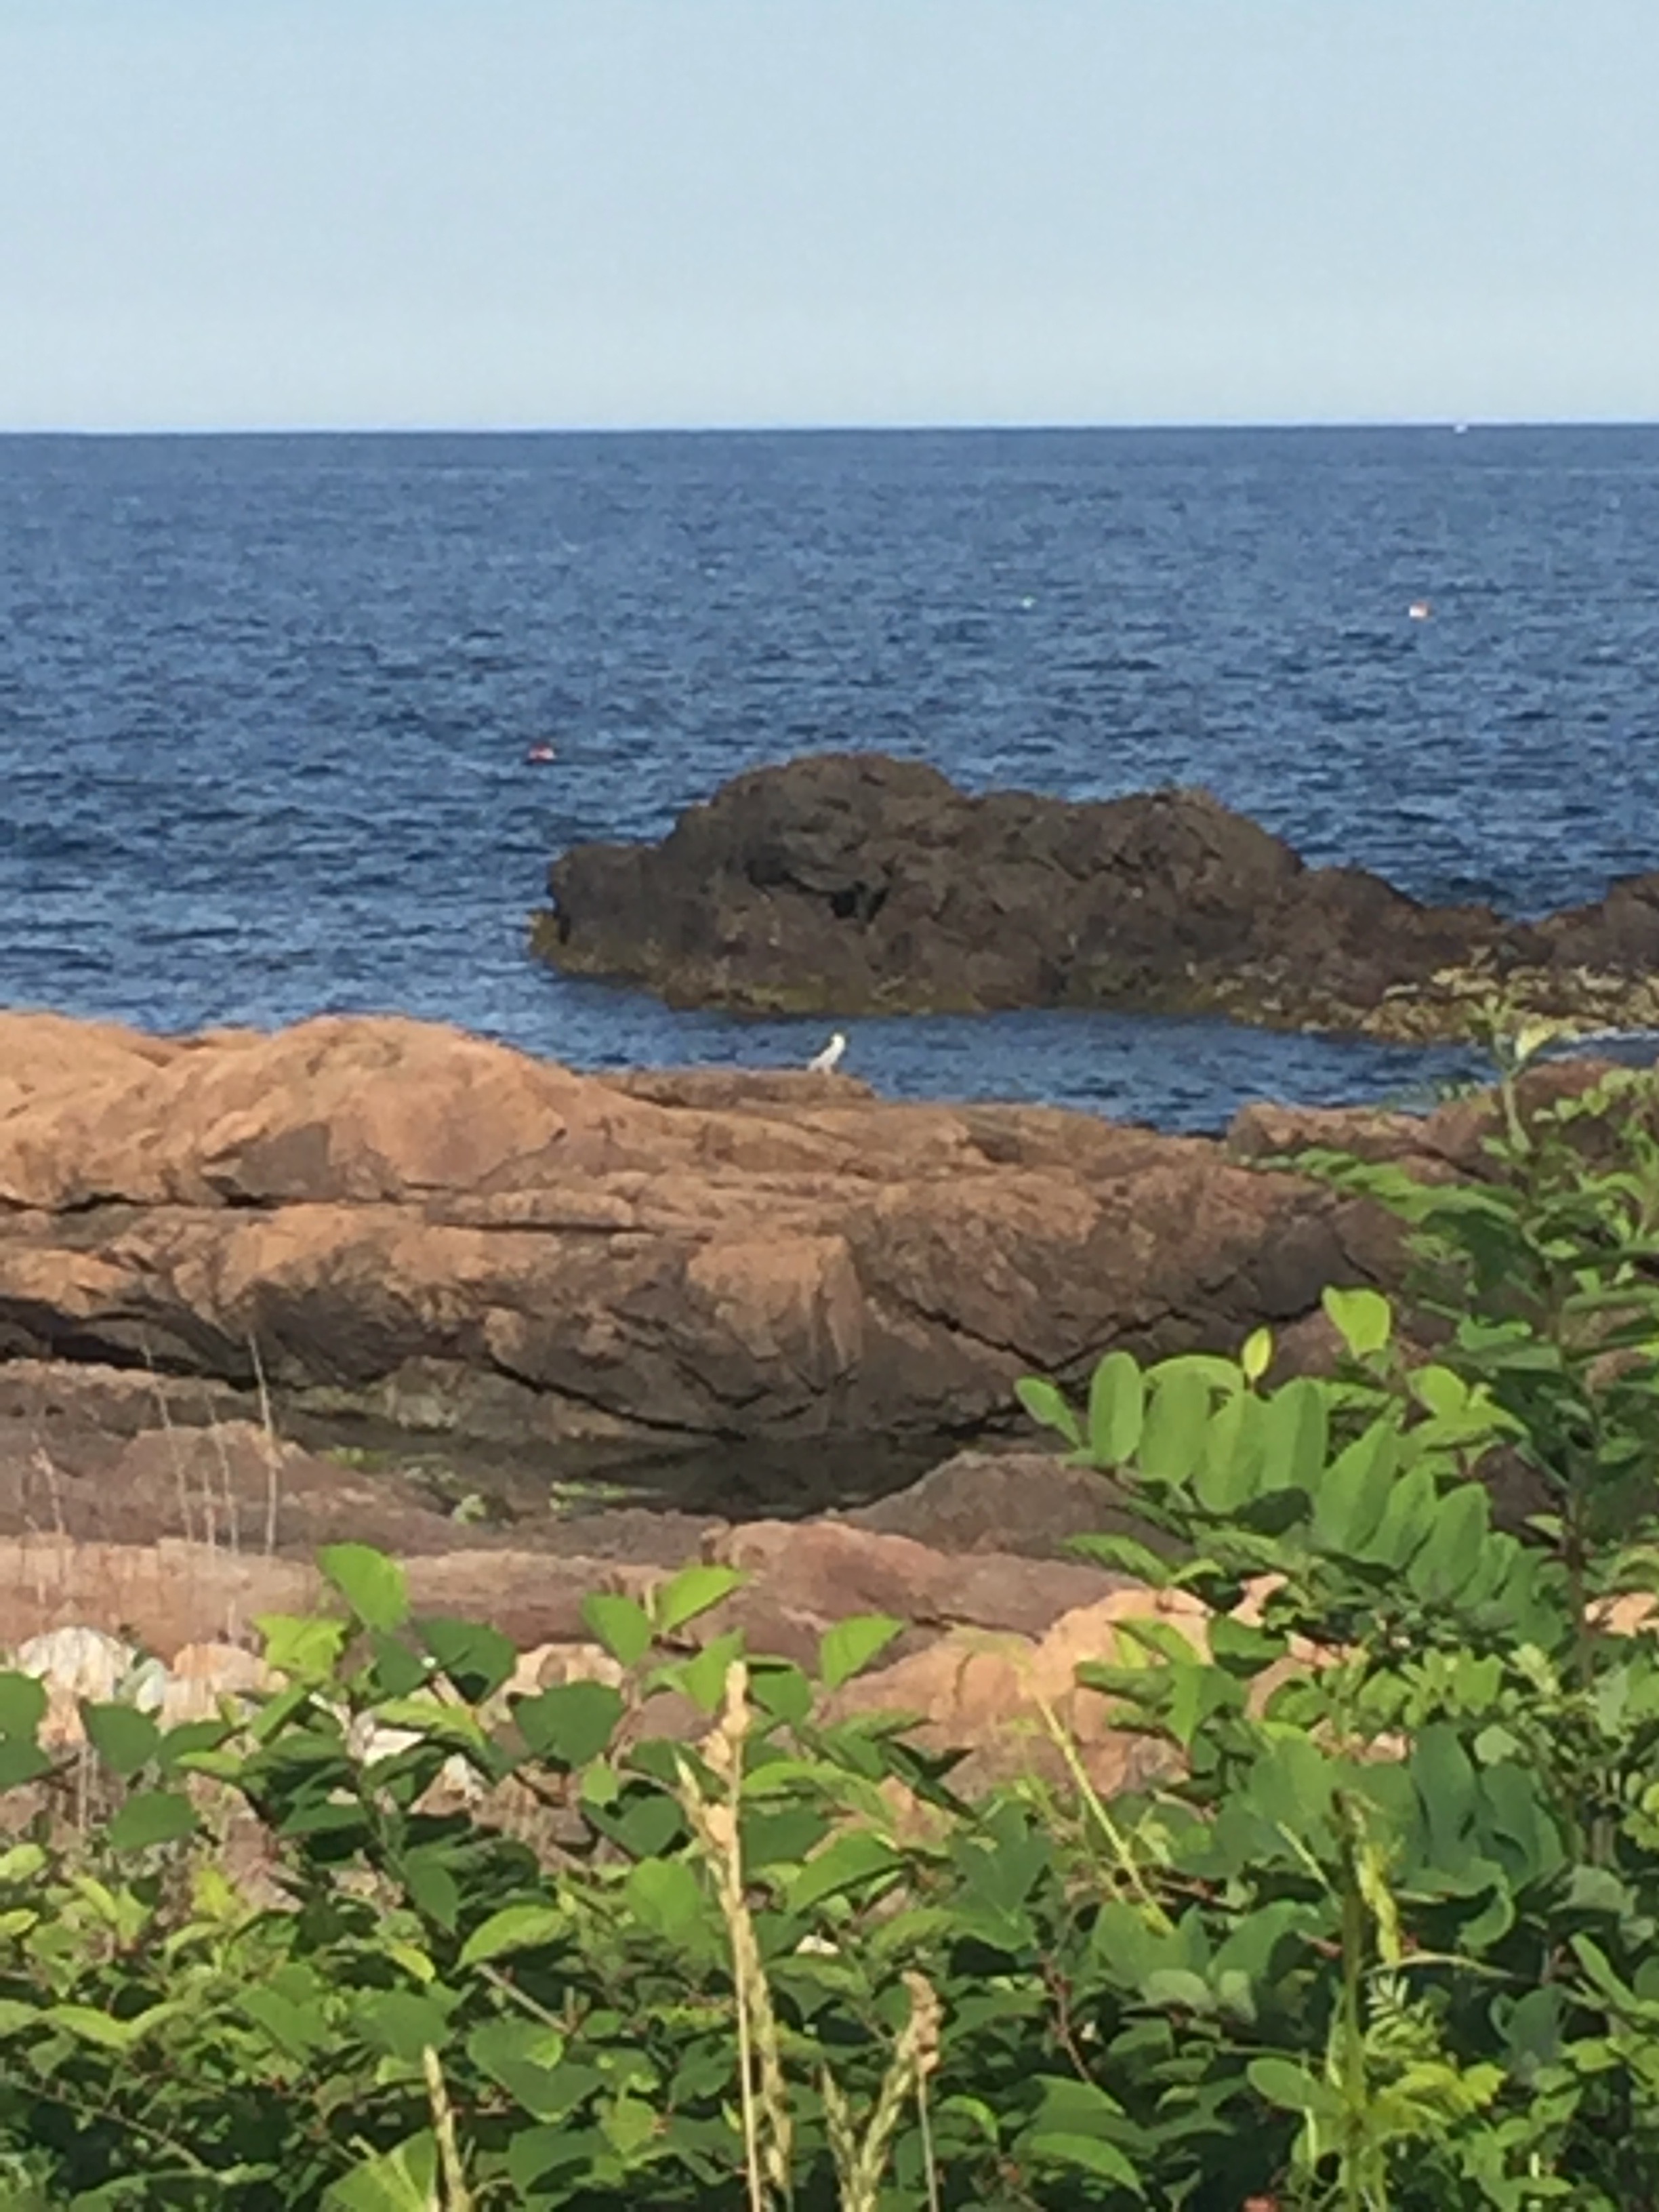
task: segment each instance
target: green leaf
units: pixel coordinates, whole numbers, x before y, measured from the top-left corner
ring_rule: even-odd
[[[1301,1490],[1312,1498],[1326,1463],[1328,1447],[1328,1412],[1325,1389],[1311,1377],[1297,1377],[1266,1401],[1262,1453],[1268,1488]]]
[[[447,2018],[445,2008],[428,1994],[402,1989],[388,1989],[369,1991],[359,1996],[352,2013],[353,2024],[361,2039],[371,2048],[408,2064],[418,2063],[426,2047],[441,2047],[447,2032]]]
[[[819,1639],[818,1675],[825,1688],[835,1690],[869,1668],[903,1630],[905,1623],[889,1615],[854,1615],[833,1625]]]
[[[787,1804],[777,1810],[767,1810],[761,1805],[751,1805],[744,1813],[742,1826],[743,1864],[751,1872],[769,1868],[787,1869],[798,1866],[822,1844],[830,1831],[830,1820],[828,1812],[811,1804]]]
[[[1437,1418],[1450,1419],[1462,1415],[1468,1407],[1470,1395],[1468,1386],[1452,1370],[1436,1364],[1413,1370],[1410,1379],[1413,1394],[1427,1411]]]
[[[1000,1814],[988,1826],[983,1842],[959,1849],[958,1863],[975,1896],[993,1903],[1000,1909],[1012,1911],[1024,1905],[1036,1882],[1053,1863],[1053,1844],[1043,1829]]]
[[[787,1905],[791,1912],[802,1912],[832,1895],[891,1873],[904,1863],[902,1857],[873,1832],[853,1828],[842,1834],[799,1869],[787,1887]]]
[[[1611,1869],[1579,1864],[1573,1868],[1565,1899],[1566,1911],[1574,1915],[1592,1914],[1622,1922],[1632,1916],[1634,1901],[1628,1887]]]
[[[45,2023],[100,2049],[125,2054],[133,2047],[143,2031],[143,2015],[136,2019],[117,2017],[98,2008],[67,2002],[48,2007],[40,2016]]]
[[[666,1790],[635,1780],[631,1782],[612,1805],[589,1808],[589,1817],[596,1827],[613,1838],[630,1856],[641,1859],[653,1857],[674,1847],[684,1833],[684,1814],[676,1800]]]
[[[750,1692],[757,1706],[768,1714],[796,1726],[805,1723],[812,1712],[813,1684],[803,1668],[793,1662],[754,1656],[749,1660]]]
[[[437,2200],[436,2192],[438,2161],[435,2140],[428,2130],[405,2141],[392,2150],[368,2158],[329,2187],[322,2201],[325,2212],[429,2212]]]
[[[1272,1330],[1264,1326],[1255,1328],[1246,1340],[1239,1353],[1239,1366],[1247,1382],[1253,1385],[1263,1380],[1271,1366],[1274,1350],[1274,1340]]]
[[[136,1773],[157,1755],[161,1740],[160,1728],[150,1716],[129,1705],[82,1700],[79,1708],[88,1740],[107,1768],[124,1779]]]
[[[1054,2132],[1040,2132],[1024,2138],[1024,2147],[1029,2157],[1036,2163],[1076,2168],[1125,2188],[1143,2197],[1146,2193],[1140,2177],[1126,2154],[1114,2144],[1100,2138]]]
[[[436,1845],[410,1850],[403,1862],[403,1877],[410,1901],[422,1914],[450,1935],[455,1931],[462,1901],[460,1888],[451,1864],[452,1850],[447,1846]]]
[[[1473,1479],[1458,1483],[1438,1504],[1430,1535],[1407,1569],[1407,1579],[1413,1591],[1426,1603],[1446,1603],[1455,1599],[1480,1571],[1490,1529],[1490,1496],[1483,1484]]]
[[[733,1663],[744,1656],[744,1633],[738,1628],[713,1638],[692,1656],[678,1663],[672,1674],[680,1687],[706,1713],[712,1715],[723,1703],[729,1671]]]
[[[1066,1549],[1112,1569],[1130,1575],[1155,1589],[1165,1587],[1172,1577],[1170,1564],[1139,1540],[1125,1535],[1090,1534],[1066,1539]]]
[[[1128,1465],[1141,1441],[1145,1419],[1146,1392],[1140,1367],[1130,1353],[1119,1350],[1106,1356],[1097,1365],[1091,1382],[1088,1420],[1088,1446],[1091,1460],[1101,1468],[1115,1468]]]
[[[1493,2008],[1513,2065],[1520,2066],[1523,2080],[1529,2080],[1538,2068],[1557,2064],[1562,2053],[1565,1996],[1560,1984],[1545,1984],[1531,1989],[1500,2013]]]
[[[0,1737],[33,1742],[48,1705],[48,1692],[45,1682],[32,1675],[9,1669],[0,1671]]]
[[[1312,2119],[1330,2120],[1340,2115],[1340,2102],[1334,2090],[1300,2065],[1286,2058],[1270,2055],[1251,2059],[1245,2071],[1250,2085],[1264,2100],[1279,2109],[1299,2113]]]
[[[273,1669],[301,1683],[320,1682],[332,1677],[349,1633],[346,1622],[319,1617],[267,1614],[256,1617],[254,1624],[263,1640],[264,1659]]]
[[[623,1892],[630,1915],[647,1929],[673,1942],[681,1942],[706,1928],[711,1905],[693,1869],[682,1859],[644,1859],[634,1866],[629,1873]]]
[[[1438,1721],[1422,1727],[1413,1747],[1407,1764],[1421,1806],[1431,1863],[1440,1872],[1455,1869],[1468,1862],[1468,1840],[1477,1808],[1477,1771],[1455,1728]]]
[[[1158,1378],[1166,1380],[1178,1375],[1201,1381],[1213,1395],[1237,1395],[1243,1389],[1245,1378],[1237,1362],[1213,1353],[1187,1352],[1177,1354],[1159,1362],[1155,1372]]]
[[[1399,1458],[1398,1433],[1389,1421],[1377,1421],[1348,1444],[1320,1475],[1314,1495],[1311,1537],[1320,1550],[1340,1555],[1355,1555],[1376,1531],[1386,1510]]]
[[[507,1906],[489,1916],[470,1936],[461,1948],[459,1964],[464,1968],[477,1965],[514,1953],[546,1948],[565,1942],[568,1933],[568,1917],[562,1908],[536,1904],[520,1904]]]
[[[406,1577],[400,1565],[374,1547],[352,1541],[324,1547],[318,1554],[318,1565],[325,1578],[345,1601],[357,1620],[368,1628],[388,1632],[400,1626],[407,1619],[409,1607]]]
[[[1252,1393],[1237,1393],[1224,1401],[1208,1420],[1200,1462],[1194,1476],[1194,1494],[1206,1511],[1223,1516],[1232,1514],[1256,1495],[1261,1481],[1263,1440],[1267,1420],[1265,1403]]]
[[[363,1690],[374,1702],[407,1698],[428,1680],[428,1662],[418,1650],[386,1630],[372,1630],[368,1639],[370,1662],[363,1674]]]
[[[713,1564],[689,1565],[653,1594],[651,1610],[659,1633],[669,1634],[712,1609],[743,1584],[746,1577],[739,1569]]]
[[[212,1771],[219,1763],[218,1757],[233,1731],[230,1725],[221,1720],[205,1718],[176,1723],[161,1735],[157,1752],[157,1763],[164,1775],[184,1771]],[[239,1756],[234,1752],[228,1754],[234,1766]]]
[[[1200,2019],[1216,2011],[1216,1997],[1206,1978],[1187,1967],[1166,1966],[1156,1968],[1147,1975],[1141,1991],[1144,2002],[1159,2009],[1188,2013]]]
[[[975,2131],[994,2148],[1000,2143],[1001,2135],[999,2121],[994,2108],[981,2099],[959,2094],[942,2099],[938,2109],[941,2117],[959,2116],[969,2121]]]
[[[1124,2151],[1109,2138],[1126,2125],[1123,2109],[1112,2096],[1091,2081],[1054,2076],[1040,2079],[1041,2102],[1030,2128],[1018,2146],[1024,2155],[1039,2165],[1069,2166],[1097,2176],[1144,2196],[1145,2192],[1138,2173]]]
[[[601,2131],[617,2155],[627,2160],[655,2136],[657,2117],[650,2105],[641,2099],[625,2094],[619,2096],[600,2118]]]
[[[1440,1490],[1431,1467],[1420,1462],[1394,1480],[1377,1527],[1358,1552],[1364,1560],[1402,1570],[1427,1540],[1434,1525]]]
[[[625,1702],[618,1689],[600,1682],[580,1680],[556,1685],[514,1704],[514,1718],[526,1743],[538,1756],[566,1768],[579,1767],[604,1753],[611,1743],[625,1711]]]
[[[1308,1844],[1322,1854],[1328,1844],[1328,1821],[1337,1771],[1319,1745],[1306,1735],[1286,1732],[1273,1738],[1257,1756],[1249,1771],[1248,1793],[1249,1804],[1284,1834]]]
[[[1021,1378],[1015,1385],[1016,1395],[1027,1413],[1040,1425],[1056,1430],[1073,1449],[1080,1449],[1084,1442],[1083,1432],[1075,1414],[1061,1392],[1050,1381],[1037,1377]]]
[[[198,1815],[187,1798],[172,1791],[160,1789],[131,1796],[111,1820],[105,1832],[109,1846],[118,1851],[137,1850],[180,1840],[196,1832],[198,1826]]]
[[[422,1644],[461,1695],[475,1705],[484,1702],[511,1678],[519,1656],[513,1641],[496,1628],[483,1623],[439,1618],[421,1621],[416,1628]]]
[[[544,2142],[602,2084],[603,2077],[595,2068],[564,2061],[564,2038],[554,2027],[515,2016],[483,2022],[473,2029],[467,2041],[468,2056],[480,2070],[510,2094],[526,2114],[542,2127],[528,2130],[515,2127],[512,2133],[514,2145],[526,2135],[537,2135]],[[537,2172],[550,2161],[537,2160]]]
[[[650,1615],[643,1606],[631,1597],[614,1593],[594,1592],[584,1598],[581,1608],[583,1620],[596,1638],[616,1662],[625,1669],[636,1666],[651,1646],[653,1632]]]
[[[1152,1395],[1134,1458],[1142,1473],[1175,1485],[1185,1482],[1199,1466],[1205,1447],[1211,1419],[1212,1389],[1203,1375],[1188,1365],[1172,1364],[1170,1371],[1154,1370],[1151,1377]]]
[[[1619,1978],[1602,1948],[1589,1936],[1581,1933],[1570,1937],[1571,1946],[1593,1985],[1616,2014],[1630,2017],[1641,2012],[1643,2003],[1634,1990]]]
[[[578,2202],[582,2192],[564,2185],[558,2187],[556,2194],[544,2195],[555,2174],[573,2175],[586,2171],[592,2164],[592,2146],[603,2141],[596,2134],[586,2135],[562,2124],[515,2130],[511,2136],[507,2153],[507,2174],[527,2205],[538,2207]],[[601,2084],[602,2077],[589,2069],[590,2075],[579,2096],[571,2100],[568,2110]],[[568,2066],[560,2069],[562,2075],[573,2077],[578,2069]]]
[[[1034,2124],[1074,2132],[1095,2132],[1123,2121],[1123,2106],[1108,2092],[1091,2081],[1065,2075],[1039,2075],[1034,2085],[1041,2100]]]
[[[1332,1285],[1322,1292],[1322,1307],[1354,1358],[1364,1359],[1386,1349],[1392,1334],[1393,1315],[1388,1300],[1376,1291],[1364,1288],[1345,1289]]]
[[[331,2029],[320,2002],[302,2003],[277,1988],[257,1985],[242,1992],[237,2001],[239,2009],[283,2056],[304,2063],[334,2039]]]
[[[0,1737],[0,1791],[27,1785],[52,1772],[53,1759],[33,1741],[21,1737]]]
[[[527,2064],[543,2071],[560,2065],[567,2046],[564,2033],[550,2024],[514,2014],[483,2021],[472,2028],[467,2038],[466,2051],[473,2063],[495,2079],[501,2079],[496,2069],[504,2064],[516,2067]]]

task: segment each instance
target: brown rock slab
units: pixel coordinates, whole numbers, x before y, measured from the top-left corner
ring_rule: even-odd
[[[1070,1559],[1069,1539],[1096,1534],[1127,1535],[1154,1543],[1158,1535],[1134,1516],[1122,1490],[1105,1474],[1050,1452],[971,1450],[957,1454],[908,1486],[845,1515],[848,1524],[876,1533],[904,1536],[947,1553],[992,1551],[1036,1559]]]
[[[1122,1343],[1147,1356],[1236,1342],[1255,1322],[1311,1311],[1325,1283],[1353,1276],[1349,1209],[1293,1179],[1256,1173],[1209,1142],[1163,1137],[1051,1109],[885,1104],[839,1077],[596,1079],[446,1029],[400,1019],[324,1018],[280,1033],[164,1042],[86,1025],[84,1071],[74,1076],[76,1024],[0,1013],[0,1055],[11,1104],[0,1107],[0,1415],[54,1423],[70,1370],[104,1398],[108,1426],[129,1426],[157,1391],[204,1401],[190,1418],[257,1417],[262,1375],[286,1424],[368,1419],[416,1436],[526,1451],[659,1452],[735,1444],[914,1449],[933,1437],[1019,1423],[1012,1384],[1030,1370],[1079,1379],[1103,1350]]]
[[[842,1712],[894,1711],[916,1717],[916,1740],[937,1752],[968,1747],[972,1756],[955,1778],[969,1790],[1022,1773],[1060,1778],[1067,1761],[1054,1731],[1070,1745],[1096,1787],[1107,1794],[1143,1786],[1173,1767],[1169,1747],[1117,1727],[1109,1698],[1078,1685],[1075,1670],[1086,1660],[1114,1662],[1121,1656],[1122,1624],[1137,1618],[1158,1619],[1176,1626],[1200,1650],[1207,1649],[1206,1614],[1200,1601],[1186,1593],[1127,1585],[1065,1612],[1042,1632],[1021,1637],[955,1629],[923,1649],[857,1679],[838,1693],[834,1706]]]
[[[802,1523],[763,1522],[738,1524],[710,1546],[712,1557],[744,1571],[772,1606],[816,1628],[855,1614],[886,1614],[920,1628],[941,1629],[961,1624],[985,1630],[1037,1633],[1067,1608],[1098,1598],[1126,1579],[1080,1561],[1045,1560],[994,1551],[953,1556],[899,1534],[885,1534],[828,1520]]]
[[[70,1626],[87,1626],[124,1636],[143,1650],[166,1659],[186,1643],[248,1640],[253,1621],[264,1613],[302,1613],[318,1605],[323,1589],[314,1570],[300,1561],[236,1555],[173,1539],[144,1546],[88,1542],[45,1534],[0,1540],[0,1648],[15,1649],[33,1637]]]

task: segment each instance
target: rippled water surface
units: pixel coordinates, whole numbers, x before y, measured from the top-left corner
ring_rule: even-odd
[[[560,980],[526,957],[523,928],[553,853],[581,837],[651,836],[738,769],[829,746],[922,755],[972,788],[1015,783],[1079,797],[1200,781],[1290,838],[1312,860],[1361,861],[1425,897],[1476,893],[1521,911],[1598,895],[1611,877],[1659,862],[1659,430],[1485,430],[1469,431],[0,440],[0,1002],[120,1017],[165,1030],[376,1007],[448,1019],[583,1065],[803,1060],[823,1027],[668,1012],[640,995]],[[1229,1028],[1070,1013],[858,1024],[847,1066],[893,1094],[1044,1097],[1184,1127],[1213,1127],[1250,1096],[1340,1098],[1410,1094],[1455,1060]]]

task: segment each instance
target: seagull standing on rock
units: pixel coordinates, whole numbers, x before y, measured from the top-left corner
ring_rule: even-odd
[[[847,1038],[842,1033],[836,1032],[829,1042],[807,1064],[807,1072],[816,1073],[829,1073],[835,1070],[847,1048]]]

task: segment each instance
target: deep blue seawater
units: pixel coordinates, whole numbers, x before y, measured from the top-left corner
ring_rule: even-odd
[[[1470,430],[0,439],[0,1003],[120,1018],[167,1030],[229,1022],[272,1025],[325,1009],[390,1009],[455,1022],[582,1066],[804,1060],[828,1026],[671,1013],[641,995],[561,980],[526,956],[525,926],[552,854],[579,838],[653,836],[737,769],[826,746],[924,756],[971,788],[1016,784],[1077,797],[1203,782],[1321,861],[1360,861],[1425,898],[1476,894],[1522,911],[1597,896],[1613,875],[1659,865],[1659,429],[1486,429]],[[1180,1127],[1214,1127],[1249,1097],[1344,1099],[1418,1094],[1456,1059],[1120,1016],[1036,1015],[858,1023],[847,1066],[890,1094],[1046,1098]],[[556,765],[526,764],[539,740],[556,745]]]

